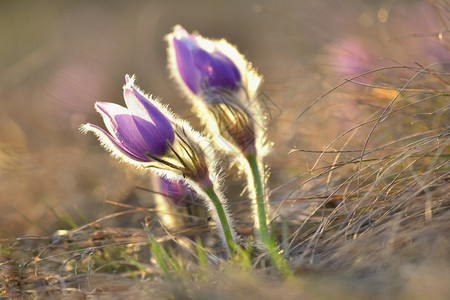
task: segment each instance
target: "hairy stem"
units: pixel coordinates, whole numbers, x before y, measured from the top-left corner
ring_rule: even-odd
[[[234,239],[233,231],[231,230],[229,222],[224,208],[221,201],[212,187],[207,187],[204,191],[208,196],[215,208],[220,224],[219,224],[223,232],[227,246],[228,246],[229,254],[232,255],[236,246]]]
[[[255,203],[253,203],[255,212],[254,214],[257,219],[255,222],[255,226],[259,232],[259,236],[263,244],[268,245],[269,241],[269,236],[267,224],[266,210],[265,205],[264,192],[262,178],[260,172],[256,154],[249,154],[246,158],[248,162],[249,166],[251,170],[251,174],[247,175],[251,176],[252,180],[249,179],[249,184],[253,184],[255,191],[255,199],[253,199]]]
[[[254,206],[255,211],[254,215],[257,219],[255,222],[255,226],[258,230],[260,239],[269,253],[270,258],[275,267],[280,271],[285,278],[289,278],[293,276],[293,274],[286,259],[279,253],[277,243],[269,237],[265,204],[263,183],[256,154],[250,154],[246,156],[251,172],[249,175],[249,185],[253,180],[253,185],[255,192]],[[250,174],[252,179],[250,181]]]
[[[293,276],[292,270],[290,268],[287,260],[282,256],[278,250],[278,248],[274,240],[270,239],[267,245],[266,246],[268,250],[270,258],[275,267],[278,269],[285,278],[292,278]]]

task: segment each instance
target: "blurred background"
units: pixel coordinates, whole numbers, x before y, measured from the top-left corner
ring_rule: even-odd
[[[317,154],[300,152],[288,155],[291,149],[321,150],[340,133],[367,119],[371,105],[384,105],[393,96],[385,91],[379,95],[380,102],[367,104],[355,89],[334,93],[332,97],[315,106],[298,120],[295,119],[312,101],[334,86],[355,75],[380,67],[408,65],[424,66],[437,61],[449,61],[449,3],[445,1],[370,1],[350,0],[343,2],[329,0],[317,1],[170,1],[0,1],[0,212],[0,238],[33,234],[49,234],[69,224],[60,222],[68,215],[79,225],[109,214],[115,208],[104,201],[135,201],[143,206],[149,205],[152,195],[135,187],[151,188],[150,178],[111,158],[99,145],[94,136],[79,134],[78,127],[85,122],[104,125],[93,107],[96,100],[123,104],[122,89],[125,74],[136,74],[138,85],[148,93],[158,97],[180,116],[198,124],[188,105],[168,75],[165,36],[177,24],[211,38],[224,38],[237,47],[265,78],[264,89],[272,118],[269,128],[269,139],[275,143],[266,161],[272,168],[270,184],[273,189],[305,171],[317,159]],[[388,78],[394,84],[404,82],[410,75],[398,72]],[[140,221],[131,216],[123,220],[125,225],[140,227]]]

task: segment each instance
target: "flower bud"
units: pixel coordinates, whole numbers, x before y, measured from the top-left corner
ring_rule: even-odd
[[[158,180],[158,190],[162,195],[165,199],[165,200],[178,206],[187,206],[193,202],[195,198],[195,192],[190,189],[185,183],[179,180],[173,181],[165,178],[159,177]]]
[[[261,78],[235,47],[224,40],[215,41],[203,37],[196,33],[190,34],[178,24],[167,38],[169,45],[168,54],[172,75],[193,102],[198,115],[206,126],[210,136],[217,137],[218,132],[222,138],[219,144],[225,150],[246,155],[256,152],[257,147],[262,148],[265,122],[261,106],[258,97]],[[224,139],[226,143],[221,143]]]
[[[238,89],[241,83],[241,75],[237,67],[232,60],[217,49],[213,48],[208,50],[200,45],[201,41],[196,34],[190,35],[185,29],[180,26],[176,26],[171,37],[175,54],[177,72],[186,85],[194,94],[198,94],[206,90],[216,88],[234,90]]]

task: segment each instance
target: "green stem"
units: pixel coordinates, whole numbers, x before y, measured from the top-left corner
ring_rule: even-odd
[[[286,259],[279,253],[278,248],[274,240],[270,240],[268,244],[266,245],[269,253],[270,258],[272,262],[275,266],[282,274],[285,278],[292,278],[293,274]]]
[[[234,249],[236,245],[233,238],[233,234],[230,227],[224,208],[219,198],[212,187],[209,187],[204,190],[212,202],[216,210],[216,212],[219,218],[225,239],[226,242],[231,256],[234,252]]]
[[[249,154],[246,158],[249,164],[253,181],[253,185],[255,189],[256,197],[255,202],[256,200],[256,214],[258,218],[258,222],[255,225],[259,231],[259,236],[263,244],[268,245],[269,241],[269,235],[268,231],[265,204],[264,193],[262,179],[260,173],[256,154]]]
[[[253,183],[256,195],[256,214],[258,218],[258,223],[254,225],[258,227],[258,228],[261,241],[265,246],[268,252],[272,262],[278,270],[282,273],[285,278],[291,278],[293,274],[290,268],[286,259],[279,253],[278,248],[274,240],[269,237],[265,204],[263,184],[260,172],[256,154],[248,154],[246,158],[250,166]]]

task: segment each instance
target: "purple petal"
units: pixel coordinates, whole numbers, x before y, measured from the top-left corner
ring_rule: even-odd
[[[217,60],[214,61],[222,66],[215,66],[212,68],[219,70],[219,68],[221,68],[225,71],[226,68],[226,76],[231,83],[230,84],[230,85],[234,85],[237,87],[241,80],[241,77],[240,72],[235,64],[231,60],[230,58],[226,56],[222,53],[218,51],[214,51],[211,55]]]
[[[174,137],[174,133],[172,127],[162,127],[158,125],[160,124],[155,125],[137,116],[133,116],[136,127],[140,134],[143,141],[147,148],[146,152],[151,154],[160,156],[165,154],[169,147],[167,145],[173,143]]]
[[[114,103],[104,102],[97,102],[95,105],[96,110],[100,113],[108,130],[113,137],[117,139],[116,132],[117,125],[114,120],[114,116],[121,114],[129,114],[128,110],[124,107]]]
[[[232,60],[223,53],[216,49],[212,52],[210,52],[200,46],[199,39],[202,39],[194,34],[191,35],[179,25],[174,29],[173,45],[175,52],[178,73],[186,85],[194,94],[198,94],[200,87],[215,87],[235,90],[240,87],[241,77],[239,70]]]
[[[112,142],[112,143],[115,147],[117,149],[124,154],[133,159],[138,161],[142,161],[142,159],[141,158],[136,156],[132,153],[127,150],[122,143],[121,143],[112,136],[102,128],[96,125],[90,124],[87,126],[97,129],[97,135],[101,134],[100,133],[110,141]],[[149,161],[147,156],[145,161]]]
[[[123,89],[123,94],[126,105],[128,109],[129,113],[139,116],[150,121],[152,121],[149,116],[154,115],[162,115],[160,111],[143,95],[134,87],[133,81],[127,81],[127,82]]]
[[[200,78],[199,73],[195,68],[191,51],[194,48],[198,47],[195,42],[190,38],[186,38],[178,39],[174,36],[173,43],[176,56],[176,60],[178,72],[180,76],[183,80],[189,89],[195,94],[199,92],[198,86]]]
[[[148,146],[148,145],[141,135],[140,131],[137,127],[133,116],[128,114],[114,116],[114,121],[117,125],[115,130],[115,134],[118,140],[123,146],[127,151],[131,153],[142,161],[150,161],[150,158],[145,153],[152,153]],[[150,125],[152,124],[146,122]]]
[[[133,86],[132,82],[128,82],[124,89],[124,98],[130,113],[145,120],[149,123],[158,128],[158,133],[164,135],[164,141],[169,141],[167,142],[173,143],[174,139],[174,135],[173,128],[170,122],[164,114]]]
[[[166,199],[171,202],[177,205],[181,205],[185,206],[194,200],[195,196],[195,192],[191,190],[188,186],[181,181],[173,181],[163,178],[159,178],[159,189],[162,194],[167,195]]]
[[[193,53],[194,61],[195,65],[201,72],[203,78],[207,78],[210,87],[219,87],[223,88],[234,89],[238,88],[241,79],[239,71],[233,62],[227,57],[220,52],[216,51],[212,53],[208,53],[208,52],[202,49],[195,49]]]
[[[158,124],[150,122],[144,119],[129,113],[127,109],[117,104],[101,102],[96,104],[96,108],[101,114],[107,127],[110,132],[112,137],[115,139],[122,149],[126,149],[126,153],[131,153],[134,158],[143,161],[150,161],[147,154],[162,155],[168,150],[167,142],[173,142],[174,136],[173,130],[171,126],[158,128]]]

